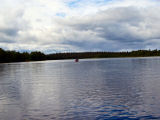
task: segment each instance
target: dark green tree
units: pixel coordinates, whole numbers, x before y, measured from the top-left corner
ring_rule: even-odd
[[[46,58],[45,54],[40,52],[34,51],[36,52],[31,52],[30,57],[31,60],[36,61],[41,60],[45,60]]]

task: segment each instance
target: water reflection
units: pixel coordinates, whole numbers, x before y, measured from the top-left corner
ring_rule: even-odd
[[[159,105],[160,93],[159,95],[160,87],[160,77],[159,73],[160,65],[160,58],[129,58],[125,59],[119,58],[121,59],[112,59],[90,60],[81,60],[78,64],[71,60],[67,61],[48,61],[24,63],[20,63],[0,64],[0,119],[7,120],[40,120],[63,119],[114,119],[160,119]]]

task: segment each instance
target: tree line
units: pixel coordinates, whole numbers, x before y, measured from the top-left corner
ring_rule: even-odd
[[[87,52],[69,53],[61,53],[45,54],[39,51],[35,51],[28,53],[30,52],[26,52],[20,53],[22,52],[13,51],[3,50],[1,47],[0,49],[0,61],[1,63],[8,62],[16,62],[33,61],[48,60],[52,60],[69,59],[73,59],[94,58],[106,58],[123,57],[139,57],[160,56],[160,50],[140,50],[128,52]]]
[[[6,51],[1,48],[0,49],[0,61],[1,63],[6,62],[16,62],[31,61],[46,60],[46,55],[43,53],[38,51],[30,52],[32,53],[25,52],[21,53],[16,51]]]

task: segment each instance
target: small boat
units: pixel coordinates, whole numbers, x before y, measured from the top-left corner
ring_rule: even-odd
[[[75,59],[75,62],[79,62],[79,59]]]

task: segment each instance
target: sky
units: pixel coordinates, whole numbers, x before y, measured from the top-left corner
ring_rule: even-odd
[[[142,49],[160,49],[160,5],[160,0],[13,0],[0,0],[0,47],[7,50],[26,51],[33,51],[38,50],[46,53],[65,52],[73,52],[96,51],[128,51]]]

